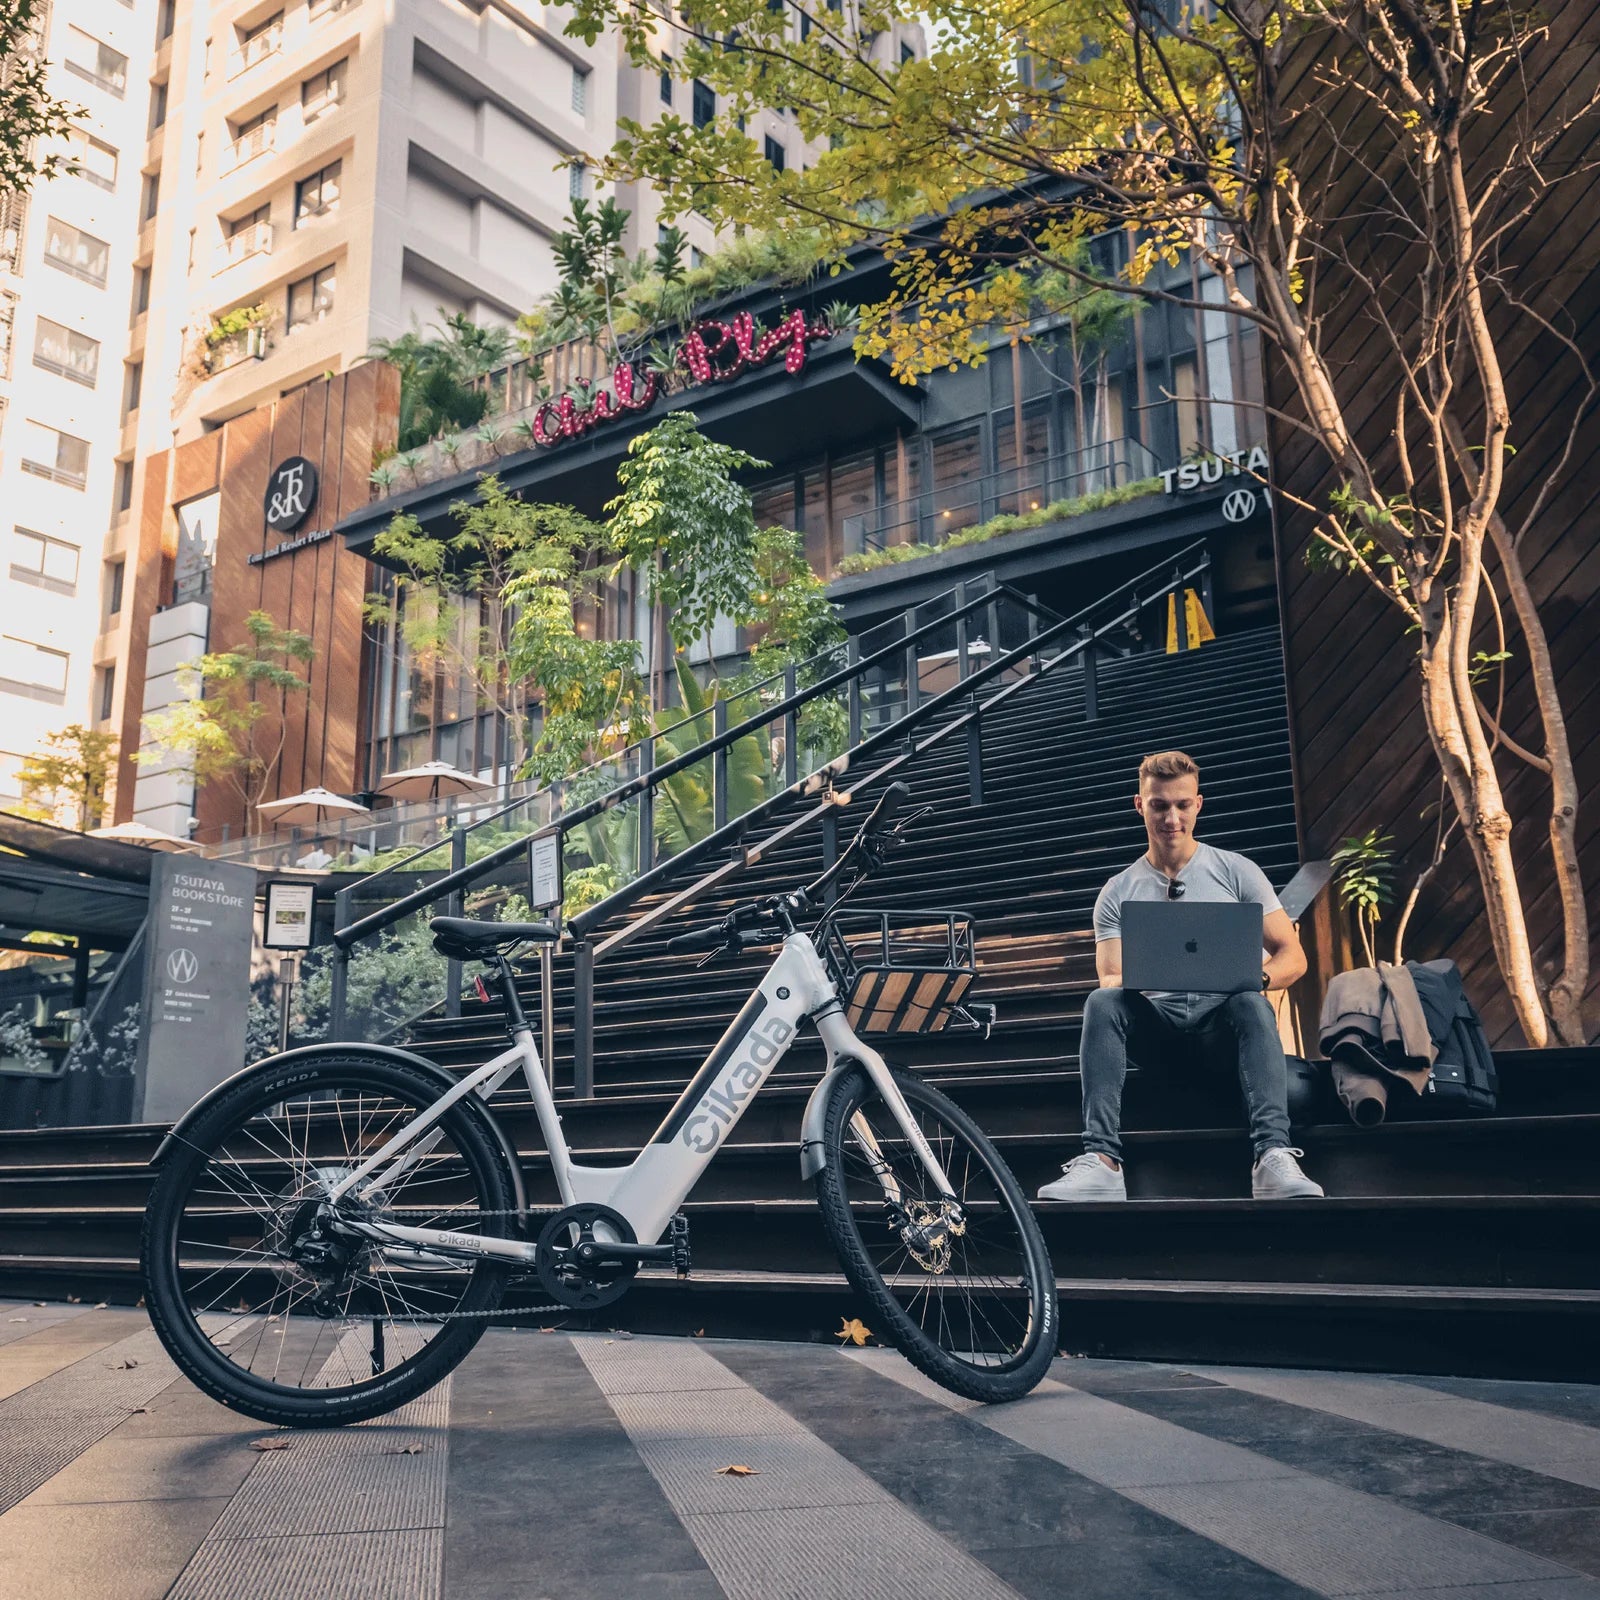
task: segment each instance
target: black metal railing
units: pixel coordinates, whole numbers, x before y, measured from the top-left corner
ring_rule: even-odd
[[[352,957],[381,939],[403,971],[428,956],[425,917],[442,903],[454,915],[512,908],[527,886],[527,856],[535,840],[555,835],[564,853],[579,831],[598,827],[636,840],[629,878],[570,916],[563,931],[574,960],[574,1089],[580,1096],[593,1093],[593,982],[596,963],[810,825],[822,827],[825,851],[835,848],[840,781],[892,747],[899,751],[855,784],[875,782],[960,731],[967,742],[968,788],[975,804],[983,799],[982,720],[1022,689],[1069,659],[1082,659],[1087,717],[1096,717],[1095,662],[1115,634],[1137,624],[1143,609],[1196,584],[1209,609],[1209,556],[1200,542],[1140,574],[1094,605],[1065,618],[991,579],[948,593],[942,614],[912,626],[910,612],[892,642],[863,653],[854,639],[844,647],[845,663],[801,689],[788,668],[782,699],[734,722],[727,701],[714,702],[711,737],[646,766],[657,741],[648,738],[635,747],[641,771],[469,862],[465,829],[451,837],[451,870],[358,917],[359,884],[337,896],[328,1035],[345,1039],[358,1012],[389,1034],[401,1020],[351,1000]],[[662,806],[682,807],[673,781],[695,776],[709,826],[663,853],[655,820]],[[709,871],[597,945],[592,936],[684,870],[719,853],[723,858]],[[814,747],[815,765],[801,759],[802,721],[819,707],[840,719],[846,731],[837,753]],[[753,803],[734,809],[734,765],[755,740],[772,779]],[[752,848],[735,848],[785,804],[819,802]],[[449,964],[444,1014],[459,1014],[460,969]],[[1001,686],[980,704],[977,690],[993,682]]]

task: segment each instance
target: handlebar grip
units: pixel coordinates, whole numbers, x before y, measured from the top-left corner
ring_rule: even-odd
[[[689,951],[702,951],[721,947],[726,942],[727,934],[722,927],[714,925],[689,931],[674,937],[667,942],[666,949],[669,953],[679,953]]]
[[[902,805],[911,797],[910,787],[902,781],[895,781],[887,787],[863,825],[861,832],[867,836],[879,831],[891,823]]]

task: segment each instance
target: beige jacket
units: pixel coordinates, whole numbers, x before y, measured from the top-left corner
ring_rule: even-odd
[[[1361,1045],[1373,1066],[1407,1083],[1418,1094],[1425,1090],[1436,1053],[1411,973],[1404,967],[1380,962],[1376,968],[1365,968],[1336,975],[1328,985],[1319,1021],[1319,1036],[1323,1053],[1332,1057],[1336,1045],[1349,1042]]]

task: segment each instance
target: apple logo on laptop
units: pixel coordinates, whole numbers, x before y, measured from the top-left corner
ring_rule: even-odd
[[[1184,946],[1186,953],[1197,953],[1198,947],[1198,942],[1194,939],[1190,939],[1186,941]]]

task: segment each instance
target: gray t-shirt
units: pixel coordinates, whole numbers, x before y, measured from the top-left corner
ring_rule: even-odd
[[[1281,908],[1279,900],[1262,870],[1246,857],[1197,841],[1194,854],[1176,877],[1185,885],[1184,900],[1192,902],[1253,902],[1261,905],[1264,917]],[[1100,892],[1094,908],[1093,922],[1096,941],[1121,938],[1121,906],[1128,900],[1157,901],[1168,899],[1168,877],[1142,857],[1109,881]],[[1180,1026],[1191,1026],[1223,1001],[1226,996],[1188,992],[1145,991],[1146,997],[1170,1020]]]

